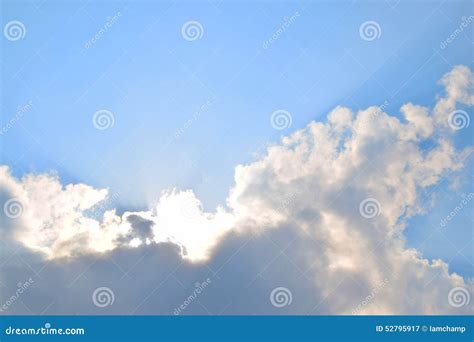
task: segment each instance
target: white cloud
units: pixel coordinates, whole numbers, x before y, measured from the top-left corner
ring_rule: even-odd
[[[115,248],[114,240],[120,236],[126,234],[130,228],[128,224],[115,216],[112,212],[105,213],[102,222],[87,216],[87,211],[107,198],[107,190],[94,188],[84,184],[70,184],[63,187],[57,176],[51,174],[27,175],[20,180],[13,179],[7,167],[0,167],[0,189],[10,197],[16,199],[23,208],[22,213],[18,218],[3,218],[8,226],[13,226],[5,231],[11,237],[27,247],[42,253],[48,258],[57,258],[92,252],[105,252]]]
[[[106,211],[101,218],[97,220],[95,208],[107,199],[108,193],[107,189],[96,189],[84,184],[79,184],[63,186],[57,176],[50,174],[34,175],[30,174],[19,180],[12,177],[8,168],[4,166],[0,168],[0,188],[7,193],[9,198],[16,198],[21,204],[23,213],[17,218],[4,217],[5,221],[14,227],[8,230],[12,238],[26,247],[44,254],[46,258],[53,259],[91,253],[104,253],[121,246],[138,246],[144,243],[174,242],[182,248],[183,256],[196,261],[205,259],[219,237],[232,227],[232,216],[218,207],[215,214],[204,213],[200,202],[191,191],[176,191],[164,192],[155,208],[149,211],[137,212],[125,212],[122,216],[118,216],[114,209]],[[137,236],[140,223],[135,218],[141,218],[144,225],[148,225],[148,236]]]
[[[401,107],[403,121],[373,106],[354,114],[349,108],[337,107],[329,114],[327,123],[312,122],[269,148],[264,157],[247,165],[237,165],[235,172],[235,184],[228,195],[227,208],[220,207],[213,213],[203,212],[201,204],[192,191],[165,191],[154,208],[141,212],[126,212],[120,217],[113,210],[106,213],[100,221],[91,217],[86,213],[106,198],[108,192],[82,184],[62,186],[58,178],[52,175],[28,175],[20,180],[13,178],[6,167],[0,168],[0,189],[11,197],[18,198],[24,205],[24,214],[18,219],[4,218],[14,239],[30,249],[43,253],[46,258],[53,259],[91,253],[105,253],[117,248],[138,248],[142,245],[170,241],[181,247],[183,257],[191,261],[206,261],[213,257],[212,252],[231,231],[240,234],[260,234],[276,229],[287,229],[298,234],[304,234],[319,246],[318,250],[308,249],[296,251],[314,271],[312,275],[314,291],[330,297],[332,289],[341,288],[331,302],[331,313],[350,313],[361,303],[341,281],[341,276],[349,276],[363,292],[369,294],[375,287],[381,294],[356,310],[360,313],[430,313],[449,312],[454,309],[446,305],[446,295],[455,285],[473,289],[472,283],[455,274],[449,274],[447,265],[439,260],[429,261],[421,258],[417,251],[405,247],[403,235],[407,218],[424,210],[419,198],[420,191],[437,184],[447,173],[461,169],[468,150],[457,151],[446,128],[447,117],[457,104],[474,105],[473,74],[467,67],[457,66],[440,81],[446,88],[446,95],[439,98],[433,110],[408,103]],[[367,198],[373,198],[381,205],[379,214],[369,219],[359,213],[359,204]]]
[[[470,69],[466,66],[459,65],[453,68],[453,70],[443,76],[439,83],[445,87],[446,91],[446,96],[438,100],[434,108],[434,117],[438,124],[446,126],[449,114],[456,109],[456,103],[459,103],[471,106],[474,105],[474,76]]]

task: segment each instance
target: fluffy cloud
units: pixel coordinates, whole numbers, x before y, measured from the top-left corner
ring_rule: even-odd
[[[52,262],[55,268],[74,267],[86,260],[115,256],[123,261],[142,250],[152,254],[168,246],[173,260],[183,259],[189,273],[204,275],[206,268],[221,270],[234,255],[232,246],[236,243],[246,246],[249,236],[255,243],[246,252],[255,258],[239,257],[245,268],[236,276],[218,277],[216,282],[229,289],[245,279],[249,282],[229,296],[235,299],[229,313],[254,313],[259,310],[258,302],[248,290],[273,261],[267,250],[269,241],[275,248],[277,256],[284,254],[303,279],[297,283],[285,277],[277,279],[292,284],[295,293],[316,304],[309,308],[301,302],[289,313],[379,314],[438,313],[463,312],[471,307],[455,308],[447,303],[447,294],[453,287],[462,287],[472,291],[473,284],[448,271],[448,265],[441,261],[423,259],[416,250],[406,248],[403,234],[407,219],[425,210],[419,196],[449,174],[462,168],[470,150],[457,150],[453,144],[447,120],[457,104],[469,106],[474,104],[473,73],[466,66],[458,66],[441,78],[447,92],[438,99],[433,109],[408,103],[401,107],[402,119],[389,115],[379,108],[371,107],[355,113],[350,108],[336,107],[329,115],[326,123],[314,122],[282,139],[281,143],[270,146],[264,156],[250,164],[236,166],[235,183],[228,196],[226,206],[218,207],[214,213],[204,212],[200,202],[191,191],[165,191],[155,207],[147,211],[118,214],[112,209],[98,216],[93,214],[107,198],[107,191],[82,184],[62,186],[56,175],[27,175],[21,179],[14,178],[7,167],[0,168],[0,195],[3,204],[15,198],[24,210],[20,217],[2,216],[2,236]],[[247,310],[236,304],[237,298],[247,291]],[[219,302],[223,291],[213,290],[209,306]],[[117,311],[127,313],[125,307],[142,304],[134,302],[132,293],[129,302]],[[269,283],[265,283],[255,292],[266,291]]]
[[[459,103],[471,106],[474,105],[474,78],[473,74],[469,68],[465,66],[456,66],[453,70],[442,78],[440,82],[446,89],[446,96],[438,100],[434,109],[434,115],[436,122],[440,125],[447,126],[447,119],[450,113],[455,110],[456,104]]]
[[[27,175],[20,180],[13,179],[7,167],[3,166],[0,169],[0,187],[4,196],[5,210],[3,219],[7,226],[2,233],[28,248],[41,253],[48,259],[64,258],[93,253],[105,253],[122,246],[136,247],[145,244],[164,242],[173,242],[181,247],[183,256],[196,261],[207,258],[210,249],[215,243],[217,238],[232,226],[232,216],[218,207],[215,214],[203,213],[201,204],[192,191],[177,192],[173,191],[163,193],[155,208],[149,211],[139,212],[126,212],[119,217],[114,209],[101,212],[108,197],[108,189],[95,189],[87,185],[81,184],[63,186],[57,176],[52,174]],[[20,210],[22,214],[18,215],[8,215],[10,210]],[[14,200],[9,207],[8,199]]]
[[[44,254],[48,258],[64,257],[83,253],[108,251],[114,248],[113,240],[128,231],[129,226],[109,213],[105,214],[102,222],[87,216],[87,211],[106,199],[108,190],[98,190],[83,184],[71,184],[63,187],[57,176],[45,174],[37,175],[28,174],[19,182],[11,176],[8,167],[0,167],[0,187],[5,198],[7,193],[12,202],[5,202],[4,208],[5,220],[7,227],[3,232],[26,247]],[[20,210],[18,215],[13,211]]]

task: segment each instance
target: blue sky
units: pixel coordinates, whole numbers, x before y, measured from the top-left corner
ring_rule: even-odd
[[[233,1],[165,2],[73,1],[69,2],[7,1],[2,4],[1,25],[13,20],[21,21],[26,27],[25,37],[17,41],[1,40],[2,77],[1,116],[2,126],[14,116],[19,107],[32,101],[33,106],[15,127],[2,136],[2,163],[10,166],[14,175],[55,170],[64,183],[80,182],[122,193],[119,205],[125,208],[143,209],[158,198],[164,188],[193,189],[208,211],[224,202],[233,181],[235,165],[250,162],[262,144],[277,142],[281,137],[307,125],[312,120],[325,121],[327,113],[337,105],[346,105],[356,110],[387,102],[386,111],[397,117],[400,105],[407,102],[431,106],[443,88],[435,83],[456,64],[472,65],[472,29],[472,25],[444,49],[439,46],[460,24],[472,7],[469,2],[409,1],[351,2],[243,2]],[[448,183],[440,185],[433,213],[412,219],[406,233],[409,246],[416,247],[429,258],[452,259],[451,269],[472,277],[472,249],[459,256],[458,248],[472,238],[472,205],[451,223],[449,229],[431,237],[427,227],[436,225],[465,194],[472,191],[472,161],[461,177],[462,189],[452,190]],[[282,131],[273,129],[269,120],[271,113],[283,108],[292,114],[292,126]],[[114,126],[106,130],[95,130],[92,121],[93,114],[103,108],[114,114]],[[192,41],[182,39],[181,26],[191,19],[203,26],[203,38]],[[359,26],[369,20],[377,21],[381,29],[380,37],[370,42],[360,38]],[[285,21],[297,13],[295,20],[266,50],[262,47]],[[472,144],[472,128],[457,133],[456,143],[460,148]],[[109,19],[120,12],[120,16],[96,42],[85,47]],[[198,110],[209,101],[210,105]]]

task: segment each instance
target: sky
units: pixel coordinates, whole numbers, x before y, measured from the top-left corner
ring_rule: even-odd
[[[7,309],[15,313],[122,313],[171,314],[196,286],[212,279],[205,293],[185,313],[274,313],[459,313],[446,303],[450,288],[472,291],[473,263],[472,127],[469,123],[473,104],[472,48],[474,15],[470,1],[243,1],[99,1],[7,1],[1,3],[1,112],[0,203],[4,208],[10,199],[19,199],[22,215],[14,218],[2,213],[3,250],[0,271],[4,302],[20,281],[35,280],[30,290]],[[117,302],[104,308],[66,298],[88,298],[101,283],[113,292]],[[282,309],[268,302],[268,295],[281,286],[290,292],[293,302]],[[376,215],[361,214],[365,198],[375,207]],[[457,110],[462,122],[454,128],[449,115]],[[374,289],[382,294],[358,308]],[[53,280],[62,284],[55,294],[47,290]],[[374,259],[364,260],[361,256],[370,246]],[[326,286],[340,289],[338,299]],[[167,300],[157,295],[156,287],[166,294]]]

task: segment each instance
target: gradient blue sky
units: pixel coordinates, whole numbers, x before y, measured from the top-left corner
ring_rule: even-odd
[[[397,116],[400,105],[407,102],[430,106],[442,88],[432,86],[457,63],[472,66],[472,50],[465,47],[473,42],[472,25],[444,50],[439,46],[459,25],[472,8],[471,2],[414,1],[344,2],[253,2],[187,1],[165,2],[73,1],[67,2],[3,1],[1,18],[2,26],[13,19],[23,22],[26,28],[25,38],[15,42],[1,40],[2,84],[1,106],[2,126],[14,116],[19,107],[32,101],[33,107],[14,128],[1,137],[2,146],[1,164],[9,165],[16,176],[29,172],[57,171],[63,182],[82,182],[122,193],[120,207],[142,209],[157,199],[164,188],[193,189],[208,210],[223,202],[233,181],[233,171],[236,164],[248,162],[264,143],[273,142],[314,120],[325,121],[327,112],[337,105],[346,105],[356,110],[389,102],[386,111]],[[459,248],[472,239],[472,205],[455,218],[448,229],[431,234],[431,229],[461,201],[462,195],[473,191],[471,176],[473,169],[472,161],[461,177],[462,189],[452,190],[447,183],[437,188],[435,209],[428,215],[414,218],[406,232],[409,245],[416,247],[429,258],[440,257],[463,275],[472,276],[472,251],[459,252]],[[115,116],[115,125],[104,132],[93,128],[92,115],[99,109],[109,109]],[[273,130],[269,120],[271,113],[283,108],[292,114],[292,126],[284,131]],[[190,42],[181,37],[181,26],[189,20],[199,21],[205,30],[202,39]],[[364,41],[359,35],[359,25],[368,20],[378,21],[382,37],[373,41]],[[282,24],[285,17],[292,17],[297,11],[300,15],[279,38],[266,49],[261,47]],[[89,48],[84,47],[117,11],[123,15]],[[472,127],[457,133],[457,144],[462,147],[473,143]],[[213,101],[190,126],[185,124],[207,100]],[[184,131],[177,140],[174,132],[184,127]]]

